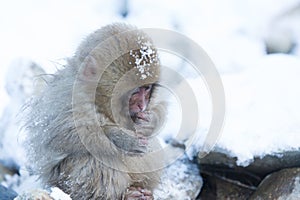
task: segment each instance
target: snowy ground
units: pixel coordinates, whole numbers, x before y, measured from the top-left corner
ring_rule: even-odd
[[[300,92],[299,88],[300,82],[300,30],[299,26],[300,16],[300,9],[290,15],[283,15],[290,9],[300,4],[300,0],[243,0],[230,0],[226,1],[210,0],[195,1],[161,0],[128,0],[128,14],[125,19],[122,14],[126,13],[123,1],[119,0],[106,1],[102,0],[72,1],[43,1],[29,0],[21,1],[13,0],[0,3],[0,25],[1,29],[0,46],[0,113],[3,113],[0,136],[4,138],[0,153],[0,159],[6,159],[10,157],[22,165],[24,156],[21,149],[17,148],[19,135],[13,119],[20,105],[24,101],[19,99],[17,94],[9,96],[4,88],[13,88],[15,82],[10,80],[17,79],[18,66],[15,65],[20,60],[32,60],[43,66],[47,73],[53,73],[59,65],[64,63],[64,58],[72,56],[81,39],[89,33],[104,25],[119,21],[131,23],[141,28],[145,27],[170,29],[178,31],[186,35],[202,46],[213,61],[221,76],[225,90],[226,102],[226,117],[223,130],[216,145],[230,151],[232,156],[237,156],[239,164],[246,164],[255,156],[262,156],[269,153],[300,148],[300,130]],[[280,54],[266,55],[264,39],[271,36],[277,41],[283,42],[290,39],[298,44],[290,54]],[[209,117],[208,103],[205,101],[200,104],[202,115]],[[199,128],[199,134],[203,133],[207,128],[209,120],[203,120]],[[199,86],[192,74],[186,74],[195,89]],[[174,60],[169,63],[178,67],[179,62]],[[173,121],[181,120],[174,117]],[[286,33],[282,39],[282,32]],[[5,111],[6,105],[10,107]],[[12,67],[16,70],[8,70]],[[198,96],[201,102],[202,97]]]

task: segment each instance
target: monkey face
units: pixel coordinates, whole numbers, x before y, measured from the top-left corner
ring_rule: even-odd
[[[138,88],[134,90],[129,100],[129,110],[131,118],[136,122],[137,119],[148,121],[148,119],[146,114],[144,111],[146,110],[149,103],[152,91],[152,85],[146,85],[148,86],[143,86]]]

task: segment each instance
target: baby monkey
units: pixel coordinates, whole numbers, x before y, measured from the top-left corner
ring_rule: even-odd
[[[46,186],[55,186],[61,189],[75,200],[106,199],[112,200],[121,199],[133,200],[142,199],[148,200],[153,199],[153,190],[160,181],[160,171],[164,158],[162,153],[151,155],[160,149],[159,143],[155,138],[156,131],[164,117],[164,106],[156,101],[157,86],[160,76],[160,66],[156,48],[148,35],[132,26],[118,23],[103,27],[90,35],[83,41],[72,58],[68,59],[65,67],[54,74],[52,79],[48,81],[44,91],[29,102],[25,110],[25,127],[27,131],[26,143],[29,162],[33,170]]]

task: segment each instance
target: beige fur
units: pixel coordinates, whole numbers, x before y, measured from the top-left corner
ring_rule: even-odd
[[[136,125],[132,123],[128,114],[127,105],[131,89],[140,86],[157,82],[159,78],[159,62],[150,38],[144,33],[131,26],[123,24],[114,24],[102,28],[88,36],[79,47],[73,58],[69,59],[65,68],[57,72],[42,93],[30,101],[27,106],[25,127],[28,133],[26,144],[28,151],[29,162],[44,183],[50,186],[57,186],[76,200],[89,199],[120,199],[125,196],[126,190],[129,186],[139,186],[152,190],[159,181],[159,169],[162,165],[163,156],[160,152],[160,158],[156,155],[145,156],[147,152],[153,151],[160,148],[155,138],[149,140],[150,146],[146,147],[140,146],[137,133],[147,136],[152,134],[163,116],[160,109],[155,108],[157,103],[151,98],[150,110],[153,122],[149,124]],[[145,78],[137,67],[136,60],[141,56],[143,44],[149,45],[149,41],[153,52],[151,58],[142,60],[149,65],[149,76]],[[125,32],[121,37],[113,37]],[[120,57],[120,52],[126,53]],[[125,52],[131,48],[132,52]]]

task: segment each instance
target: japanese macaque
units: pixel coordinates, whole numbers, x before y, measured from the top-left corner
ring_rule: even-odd
[[[160,181],[160,170],[163,166],[164,157],[158,141],[155,136],[163,121],[165,107],[154,99],[157,94],[157,83],[160,77],[159,61],[157,51],[148,35],[132,26],[121,24],[113,24],[104,27],[93,33],[84,40],[72,58],[68,60],[67,65],[56,73],[39,96],[33,98],[27,105],[25,127],[28,133],[26,144],[28,151],[28,160],[33,170],[47,186],[57,186],[76,200],[91,199],[153,199],[152,191]]]

